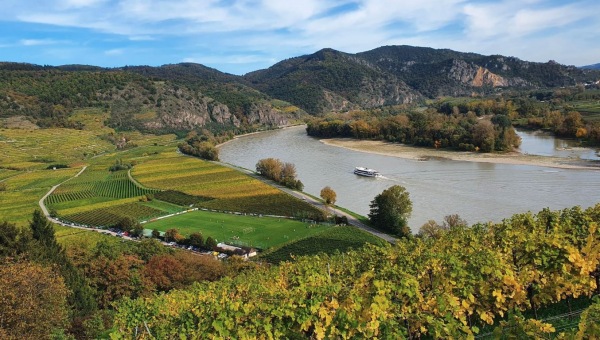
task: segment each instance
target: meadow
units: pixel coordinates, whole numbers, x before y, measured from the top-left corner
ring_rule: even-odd
[[[295,220],[282,218],[250,216],[220,213],[199,210],[155,221],[148,222],[144,225],[144,229],[155,229],[162,231],[175,228],[184,236],[198,231],[205,237],[211,237],[220,242],[256,247],[262,249],[266,249],[295,240],[319,234],[332,227],[321,225],[316,225]]]

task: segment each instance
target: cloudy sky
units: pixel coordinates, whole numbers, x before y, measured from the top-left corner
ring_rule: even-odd
[[[551,59],[564,64],[581,66],[600,62],[600,1],[595,0],[273,0],[3,0],[0,9],[0,61],[14,61],[48,65],[85,64],[109,67],[129,65],[158,65],[182,62],[197,62],[229,73],[240,74],[267,67],[280,60],[313,52],[326,47],[352,53],[369,50],[384,45],[410,45],[452,49],[460,51],[515,56],[524,60],[545,62]]]

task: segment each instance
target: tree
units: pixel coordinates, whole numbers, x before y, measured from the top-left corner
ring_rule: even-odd
[[[152,238],[156,238],[156,239],[160,238],[160,233],[157,229],[153,229],[152,232]]]
[[[327,186],[322,189],[320,193],[320,197],[325,201],[326,205],[331,205],[335,204],[336,200],[336,193],[331,187]]]
[[[147,262],[153,257],[161,254],[174,252],[171,248],[163,246],[161,242],[156,239],[152,238],[146,238],[137,243],[137,248],[135,252],[143,261]]]
[[[453,228],[461,226],[465,227],[469,227],[467,221],[462,218],[457,214],[452,214],[444,217],[444,221],[442,227],[447,230]]]
[[[256,167],[256,172],[265,177],[273,180],[277,182],[281,181],[281,176],[283,167],[283,163],[279,159],[271,158],[265,158],[267,159],[262,159],[257,162]]]
[[[143,236],[144,228],[139,222],[136,222],[132,229],[130,231],[130,235],[133,237],[139,237]]]
[[[477,123],[473,129],[473,143],[480,148],[481,151],[485,152],[489,152],[494,151],[495,137],[495,130],[492,123],[487,120],[482,120]]]
[[[93,297],[94,293],[92,289],[88,284],[83,276],[67,256],[63,247],[57,241],[54,234],[54,228],[40,210],[35,210],[32,219],[29,224],[33,240],[28,247],[28,253],[34,261],[44,264],[56,264],[67,286],[71,292],[68,296],[68,303],[74,309],[76,314],[80,316],[86,315],[94,311],[97,307]]]
[[[204,247],[205,249],[212,250],[217,246],[217,243],[215,239],[209,236],[209,237],[206,238],[206,241]]]
[[[440,237],[443,231],[443,227],[438,224],[435,220],[428,220],[427,222],[420,227],[418,235],[425,238],[434,238],[436,239]]]
[[[202,158],[207,160],[218,161],[219,159],[219,152],[217,148],[213,145],[213,143],[206,141],[196,144],[195,146],[197,150],[197,154]]]
[[[412,203],[409,197],[409,194],[404,187],[398,185],[394,185],[375,197],[372,202],[371,200],[369,217],[373,226],[379,229],[393,233],[400,236],[405,237],[410,235],[410,231],[407,225],[407,221],[412,211]]]
[[[281,183],[287,187],[288,187],[292,188],[296,186],[296,169],[294,164],[287,162],[283,164],[281,171],[281,180],[280,178]]]
[[[3,339],[44,339],[49,338],[50,333],[55,330],[62,330],[67,324],[68,311],[67,304],[67,298],[68,290],[62,278],[55,269],[30,262],[19,262],[0,265],[0,334]]]
[[[152,291],[153,286],[149,279],[143,275],[143,261],[136,256],[132,255],[121,255],[114,259],[109,259],[103,256],[96,258],[89,263],[86,268],[86,277],[98,293],[97,300],[98,304],[103,308],[110,307],[111,303],[121,298],[126,297],[134,298],[145,295]]]
[[[165,241],[170,242],[179,242],[183,240],[184,238],[179,232],[176,228],[171,228],[166,231],[164,237]]]
[[[11,223],[5,221],[5,222],[0,223],[0,257],[9,256],[13,256],[21,254],[27,251],[27,249],[31,240],[31,235],[29,235],[27,229],[22,229]]]
[[[129,231],[133,229],[136,224],[139,224],[137,220],[133,218],[129,217],[124,217],[114,226],[123,231]]]
[[[54,229],[52,225],[43,214],[40,210],[35,210],[32,219],[29,224],[32,234],[33,239],[40,243],[43,247],[50,248],[62,248],[57,242],[54,233]]]
[[[204,239],[201,233],[196,232],[191,234],[190,234],[188,238],[187,239],[187,244],[191,246],[199,248],[203,247],[204,243]]]

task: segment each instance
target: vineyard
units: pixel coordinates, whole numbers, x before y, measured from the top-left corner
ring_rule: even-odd
[[[97,197],[113,198],[117,199],[141,196],[157,192],[157,190],[147,189],[138,187],[129,179],[126,171],[109,172],[105,170],[96,170],[88,171],[86,170],[82,175],[60,186],[46,199],[46,203],[51,206],[66,202],[87,199]]]
[[[75,214],[63,216],[62,219],[68,221],[86,225],[103,226],[113,226],[123,219],[129,217],[138,220],[147,219],[165,214],[163,211],[136,202],[121,205],[117,205]]]
[[[508,339],[599,339],[600,298],[590,299],[600,293],[600,240],[600,205],[584,210],[577,207],[556,212],[544,210],[537,214],[519,214],[495,224],[478,224],[471,227],[459,226],[443,229],[436,236],[402,239],[395,246],[383,247],[371,246],[341,254],[300,257],[294,262],[281,262],[278,266],[245,272],[232,279],[201,283],[186,290],[177,290],[147,298],[121,301],[117,307],[113,339],[146,338],[202,338],[209,334],[211,338],[238,338],[385,339],[466,339],[485,338]],[[554,310],[553,316],[545,313]]]
[[[186,194],[182,192],[174,190],[166,190],[164,191],[158,192],[154,194],[154,197],[159,200],[175,204],[182,206],[187,206],[195,204],[202,201],[211,200],[208,198]]]
[[[0,162],[3,166],[21,169],[43,169],[50,163],[70,163],[96,155],[114,148],[111,144],[97,137],[96,132],[70,129],[53,128],[49,129],[26,130],[18,129],[0,129],[0,148],[2,152],[0,156]]]
[[[268,262],[276,264],[285,261],[291,261],[293,257],[311,255],[315,255],[322,253],[331,255],[337,253],[341,253],[346,252],[352,249],[360,249],[366,244],[372,244],[381,246],[388,245],[385,241],[370,234],[354,227],[346,226],[344,227],[333,227],[319,234],[295,241],[284,245],[278,248],[261,255],[260,257]]]
[[[73,176],[80,169],[63,169],[55,171],[47,170],[39,170],[27,172],[8,172],[12,175],[1,182],[6,186],[6,190],[0,191],[0,221],[5,220],[22,225],[26,224],[32,213],[35,209],[39,208],[38,201],[51,187]]]
[[[186,194],[204,198],[197,206],[211,209],[275,215],[316,217],[322,215],[321,211],[306,203],[289,195],[283,193],[277,189],[235,170],[216,164],[189,157],[173,154],[159,159],[146,162],[135,167],[132,172],[136,180],[148,187],[180,191]]]

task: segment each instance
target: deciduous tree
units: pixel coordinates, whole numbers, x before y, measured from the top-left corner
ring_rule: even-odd
[[[405,237],[410,235],[410,230],[407,225],[407,221],[412,211],[412,203],[409,197],[409,194],[404,187],[398,185],[394,185],[375,197],[373,201],[371,201],[369,217],[372,223],[376,228]]]
[[[326,205],[331,205],[335,204],[336,200],[336,193],[331,187],[327,186],[322,189],[320,193],[320,197],[325,201]]]
[[[28,262],[18,262],[0,264],[0,333],[3,339],[43,339],[48,338],[53,330],[66,328],[68,317],[67,298],[68,290],[58,271],[50,267]]]

